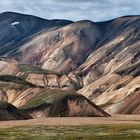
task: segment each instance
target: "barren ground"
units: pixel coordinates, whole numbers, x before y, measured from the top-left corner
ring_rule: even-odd
[[[19,121],[1,121],[0,124],[0,128],[8,128],[20,126],[78,126],[95,125],[104,125],[121,124],[119,125],[128,124],[135,124],[140,125],[140,115],[115,115],[111,117],[82,117],[84,118],[79,117],[75,117],[69,118],[71,117],[63,118],[51,118],[39,119],[35,119]]]

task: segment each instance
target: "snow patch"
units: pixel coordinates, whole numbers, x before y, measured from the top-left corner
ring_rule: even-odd
[[[120,41],[122,41],[126,38],[120,38]]]
[[[10,24],[14,26],[15,25],[21,24],[20,23],[20,22],[14,22]]]

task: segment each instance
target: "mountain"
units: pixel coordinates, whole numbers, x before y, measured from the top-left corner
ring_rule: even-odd
[[[140,114],[139,108],[140,98],[139,94],[140,88],[140,68],[139,70],[140,63],[139,59],[140,55],[140,29],[140,16],[126,16],[103,22],[94,22],[87,20],[74,22],[66,20],[47,20],[32,16],[9,12],[7,13],[1,13],[0,23],[6,21],[5,28],[0,28],[1,31],[5,39],[1,38],[1,44],[0,75],[5,76],[11,75],[12,81],[1,81],[2,86],[1,90],[5,92],[7,101],[13,104],[17,107],[28,106],[26,97],[24,101],[22,97],[26,96],[31,98],[35,93],[39,96],[35,91],[41,91],[41,89],[46,91],[46,88],[72,91],[77,93],[76,99],[84,105],[84,102],[89,100],[99,106],[107,112],[111,114]],[[36,114],[36,108],[40,113],[41,106],[23,110],[31,115]],[[9,34],[13,34],[19,27],[22,34],[12,37],[7,43],[3,42],[9,38]],[[86,96],[84,100],[79,99],[79,94],[84,95],[80,97]],[[12,80],[14,79],[18,79],[18,83]],[[62,98],[60,102],[62,108],[64,107],[62,104]],[[8,86],[8,90],[6,90],[4,85]],[[6,31],[8,27],[13,29]],[[17,36],[21,38],[16,41]],[[16,94],[18,93],[22,94],[19,96]],[[14,83],[17,85],[13,88]],[[26,32],[24,36],[22,32]],[[5,95],[1,97],[5,99]],[[34,96],[30,101],[34,100]],[[19,105],[22,101],[23,105]],[[56,113],[58,116],[61,115]],[[65,113],[65,115],[69,112]]]

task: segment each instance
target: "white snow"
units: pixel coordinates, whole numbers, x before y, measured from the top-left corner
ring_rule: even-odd
[[[120,41],[122,41],[126,38],[120,38]]]
[[[15,25],[17,25],[21,23],[17,21],[10,24],[14,26]]]

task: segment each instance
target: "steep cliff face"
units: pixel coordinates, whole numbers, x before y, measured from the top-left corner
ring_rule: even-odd
[[[12,88],[13,86],[12,82],[7,84],[5,81],[1,81],[3,91],[7,94],[6,98],[9,98],[10,102],[17,106],[18,106],[18,102],[27,102],[20,98],[16,98],[16,94],[8,94],[12,91],[7,90],[3,90],[3,84],[7,86],[15,92],[22,92],[17,90],[25,86],[29,88],[29,85],[35,86],[31,92],[32,94],[37,87],[39,90],[48,88],[56,88],[74,90],[88,98],[93,102],[102,107],[106,111],[110,113],[130,113],[135,114],[139,113],[139,103],[137,100],[132,108],[136,107],[136,111],[131,111],[132,100],[140,93],[136,90],[140,88],[140,68],[139,70],[140,62],[139,60],[140,56],[140,29],[140,16],[130,16],[122,17],[109,21],[96,23],[89,21],[81,21],[75,22],[64,20],[46,20],[31,16],[23,15],[12,13],[4,13],[0,15],[0,24],[2,24],[6,27],[3,31],[2,43],[0,48],[2,49],[0,56],[7,56],[0,59],[0,75],[13,75],[25,80],[24,83],[16,83],[16,89]],[[16,35],[9,39],[9,31],[13,32],[20,28],[20,32],[25,29],[25,36]],[[10,43],[5,43],[6,37],[7,35]],[[21,25],[16,19],[20,19]],[[15,41],[17,36],[21,38]],[[15,43],[11,46],[11,41]],[[9,14],[13,15],[11,19]],[[26,90],[24,90],[24,94],[26,95]],[[4,24],[4,20],[8,24]],[[7,32],[7,27],[10,28]],[[10,22],[12,25],[8,26]],[[23,20],[25,24],[22,24]],[[4,95],[2,99],[5,99]]]

